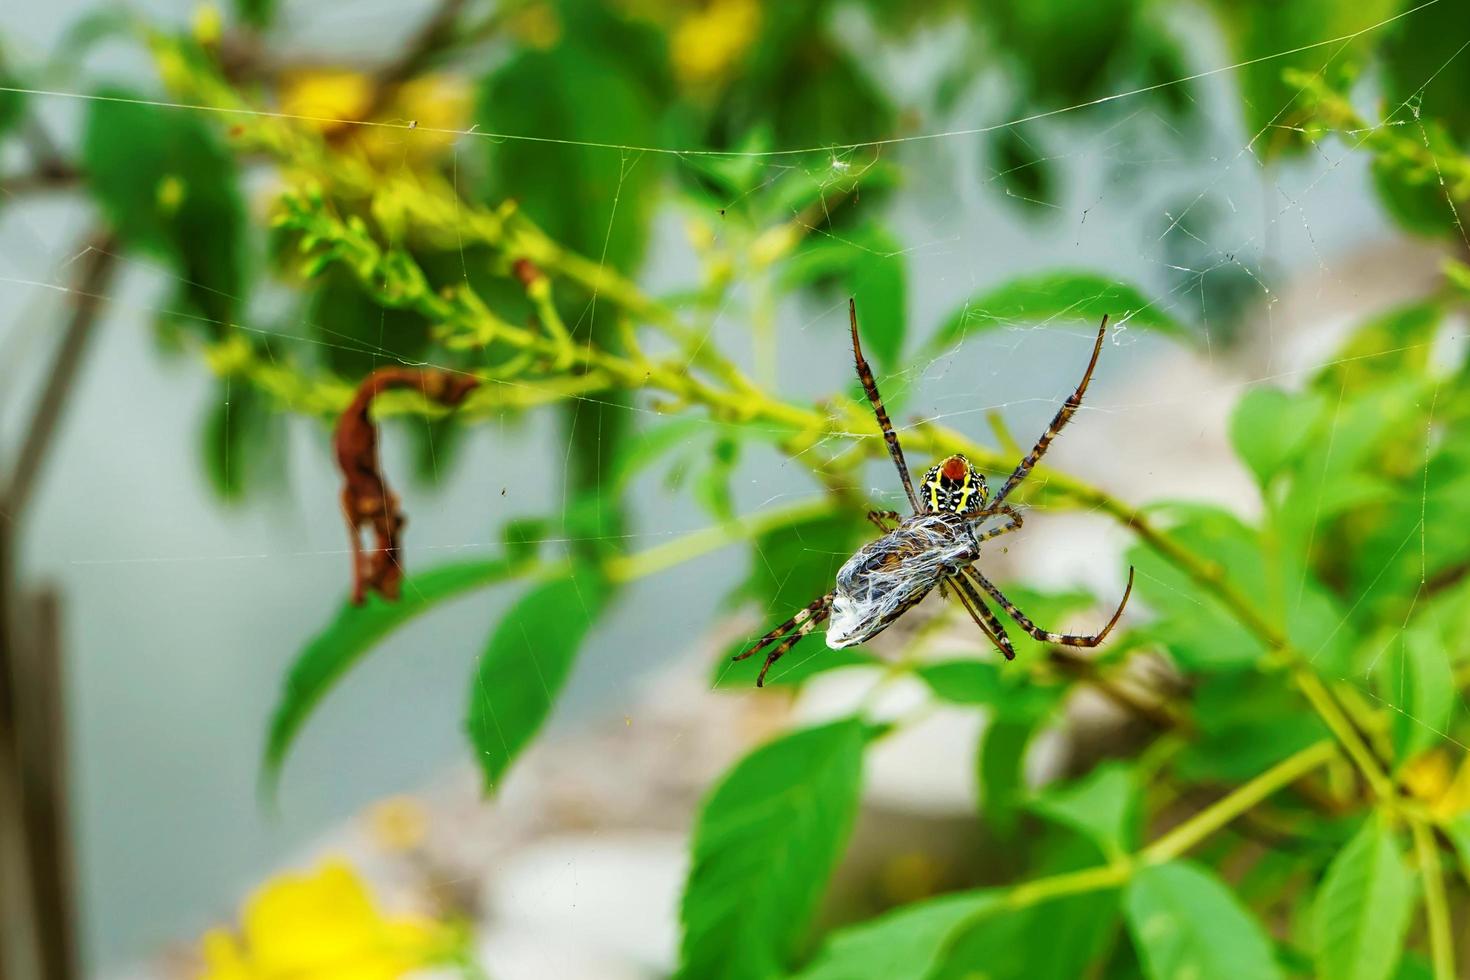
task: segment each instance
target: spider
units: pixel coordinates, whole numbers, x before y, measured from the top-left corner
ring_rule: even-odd
[[[1099,632],[1086,635],[1060,634],[1039,628],[975,567],[982,543],[1022,527],[1021,513],[1004,502],[1042,457],[1053,439],[1079,409],[1101,352],[1109,317],[1103,316],[1089,362],[1081,380],[1029,454],[1024,457],[992,499],[984,476],[962,455],[951,455],[928,469],[915,492],[902,449],[860,346],[855,301],[849,300],[850,326],[856,369],[914,512],[909,518],[893,511],[872,511],[867,516],[884,534],[852,555],[838,570],[834,590],[817,598],[733,659],[743,660],[779,641],[767,656],[756,683],[761,687],[768,669],[806,635],[830,618],[825,642],[834,650],[864,643],[888,627],[936,587],[953,593],[979,628],[1008,660],[1015,659],[1014,649],[1002,623],[981,598],[982,591],[1029,635],[1047,644],[1087,648],[1098,646],[1117,624],[1131,593],[1134,572],[1131,567],[1123,597],[1111,618]],[[1004,522],[982,530],[982,524],[997,517]]]

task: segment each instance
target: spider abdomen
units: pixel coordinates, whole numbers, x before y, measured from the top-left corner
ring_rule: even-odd
[[[969,523],[954,514],[941,512],[916,515],[889,533],[865,545],[842,566],[837,575],[826,642],[834,650],[862,643],[876,635],[919,601],[943,579],[973,561],[979,548]]]

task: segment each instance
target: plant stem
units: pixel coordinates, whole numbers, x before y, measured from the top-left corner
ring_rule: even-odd
[[[1455,980],[1454,948],[1449,911],[1444,886],[1440,857],[1433,835],[1425,821],[1411,818],[1410,825],[1421,875],[1423,879],[1426,915],[1435,980]]]
[[[1397,806],[1397,794],[1393,784],[1379,765],[1374,756],[1315,673],[1308,666],[1298,665],[1292,671],[1293,680],[1361,772],[1382,804],[1391,808]]]
[[[1258,804],[1278,790],[1324,764],[1337,754],[1337,748],[1332,742],[1324,740],[1299,751],[1251,780],[1155,841],[1141,852],[1140,857],[1145,863],[1158,863],[1172,859],[1186,852],[1235,818]]]
[[[670,542],[635,553],[610,559],[604,563],[604,571],[612,581],[622,583],[650,576],[733,543],[749,539],[779,528],[832,513],[833,501],[827,497],[820,497],[791,506],[765,510],[751,516],[689,533]]]
[[[1061,897],[1121,886],[1127,883],[1138,869],[1176,859],[1273,794],[1336,756],[1338,747],[1325,739],[1295,753],[1199,812],[1131,857],[1108,864],[1033,880],[1008,890],[1001,907],[1014,910],[1029,907]],[[975,913],[976,921],[992,913],[994,908]]]

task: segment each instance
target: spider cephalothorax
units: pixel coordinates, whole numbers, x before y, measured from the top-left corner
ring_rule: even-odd
[[[918,495],[928,511],[939,512],[963,513],[983,506],[988,496],[988,487],[984,478],[963,455],[952,455],[929,469],[921,481]]]
[[[1102,349],[1108,318],[1102,318],[1092,355],[1081,381],[1031,451],[1021,461],[992,499],[983,476],[961,454],[947,457],[927,471],[916,494],[900,445],[860,346],[854,302],[850,304],[850,328],[856,368],[914,512],[908,519],[894,511],[872,512],[867,516],[885,533],[856,552],[838,571],[833,591],[818,597],[734,659],[742,660],[774,643],[756,681],[761,686],[768,669],[803,637],[830,618],[826,644],[836,650],[862,643],[884,630],[937,586],[960,601],[976,624],[1009,660],[1016,655],[1001,620],[986,604],[982,592],[1022,628],[1039,642],[1076,647],[1097,647],[1116,625],[1132,591],[1132,569],[1120,604],[1107,624],[1094,635],[1059,634],[1039,628],[974,566],[984,541],[1022,528],[1022,515],[1004,500],[1023,481],[1079,407]]]

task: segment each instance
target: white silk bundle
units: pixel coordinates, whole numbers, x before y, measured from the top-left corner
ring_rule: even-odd
[[[969,522],[950,512],[917,514],[890,533],[864,546],[846,562],[837,573],[829,628],[825,637],[828,647],[840,650],[869,640],[923,598],[940,581],[976,559],[979,548]]]

